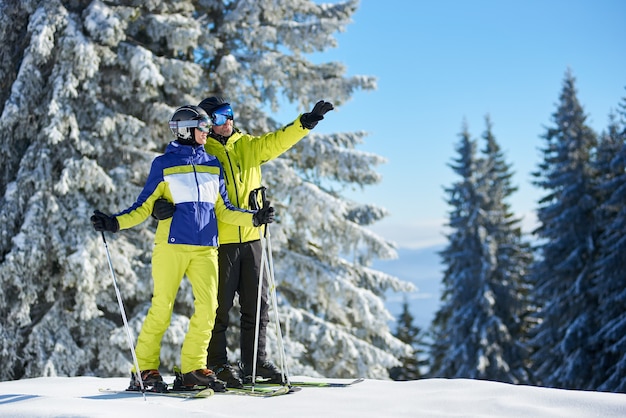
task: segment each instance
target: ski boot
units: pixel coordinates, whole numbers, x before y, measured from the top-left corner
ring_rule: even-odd
[[[140,378],[143,384],[144,391],[157,392],[168,392],[167,384],[163,380],[158,370],[151,369],[141,371]],[[129,386],[127,390],[130,391],[141,391],[141,384],[139,378],[135,372],[131,372],[131,378]]]
[[[286,384],[283,380],[283,376],[279,369],[269,360],[265,360],[257,363],[256,372],[256,376],[255,383]],[[249,384],[253,383],[252,374],[252,366],[248,366],[240,363],[240,368],[244,377],[243,380],[244,384]]]
[[[210,366],[209,368],[215,372],[216,378],[226,383],[226,388],[242,388],[243,384],[242,380],[239,375],[238,371],[231,365],[227,363],[217,366]]]
[[[216,392],[222,392],[226,391],[226,384],[222,381],[216,378],[212,370],[206,369],[199,369],[186,373],[182,373],[179,369],[175,369],[175,378],[173,386],[173,389],[177,391],[191,390],[195,390],[207,388],[213,389]]]

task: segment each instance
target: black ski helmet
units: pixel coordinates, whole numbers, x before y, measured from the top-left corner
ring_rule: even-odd
[[[193,129],[199,127],[199,125],[206,126],[207,132],[210,125],[210,120],[206,112],[200,107],[192,105],[185,105],[176,110],[170,119],[169,124],[170,129],[175,136],[178,142],[187,145],[192,145],[196,143],[193,134]],[[182,122],[189,122],[187,123],[180,123]]]
[[[211,117],[213,111],[222,105],[228,104],[225,99],[219,96],[214,96],[203,99],[198,106],[200,107]]]

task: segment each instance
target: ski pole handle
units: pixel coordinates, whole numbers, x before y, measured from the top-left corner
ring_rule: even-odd
[[[263,186],[255,189],[250,192],[249,199],[249,203],[250,209],[254,210],[258,210],[267,206],[268,202],[266,196],[266,192],[267,188]],[[258,196],[261,192],[261,200],[263,206],[259,207],[259,203]]]

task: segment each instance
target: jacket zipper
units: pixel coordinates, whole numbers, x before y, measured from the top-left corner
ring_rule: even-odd
[[[200,224],[200,191],[198,178],[195,161],[196,156],[196,152],[195,148],[192,148],[192,154],[191,163],[194,173],[194,177],[196,182],[197,202],[196,218],[196,222],[199,226]],[[200,239],[200,231],[198,230],[196,238],[197,242],[201,242]]]
[[[229,163],[229,166],[231,174],[233,181],[233,185],[235,189],[235,190],[236,201],[237,207],[242,207],[239,201],[238,191],[237,186],[237,184],[234,171],[233,170],[233,165],[228,152],[225,144],[223,144],[224,150]],[[239,226],[238,229],[239,238],[239,242],[242,243],[242,227]]]

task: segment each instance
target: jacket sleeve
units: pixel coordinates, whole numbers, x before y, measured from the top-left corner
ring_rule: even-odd
[[[267,133],[261,136],[248,138],[248,145],[256,159],[256,164],[259,165],[278,157],[306,136],[310,131],[302,126],[300,119],[301,114],[291,123],[274,132]]]
[[[219,221],[238,226],[250,227],[253,226],[252,216],[255,212],[248,210],[239,208],[234,206],[229,200],[224,180],[223,169],[220,164],[219,189],[219,195],[215,203],[215,213]]]
[[[163,171],[156,159],[152,163],[151,169],[146,182],[142,191],[139,195],[135,203],[130,207],[114,215],[119,222],[120,230],[124,229],[128,229],[137,225],[143,222],[151,215],[155,201],[164,194]]]

